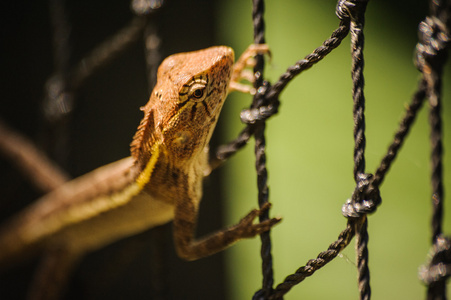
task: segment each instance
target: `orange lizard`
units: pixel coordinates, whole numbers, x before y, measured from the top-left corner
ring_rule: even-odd
[[[254,220],[265,210],[269,208],[269,204],[251,211],[237,224],[200,239],[195,238],[198,209],[202,194],[202,179],[211,172],[208,162],[208,145],[227,94],[233,90],[252,92],[250,87],[238,83],[245,75],[245,69],[250,58],[258,53],[268,53],[267,45],[252,45],[240,58],[234,66],[234,54],[232,48],[221,46],[192,52],[176,54],[165,59],[158,69],[157,83],[147,104],[142,109],[144,116],[131,144],[131,156],[102,167],[66,183],[40,198],[33,204],[0,228],[0,267],[28,251],[38,250],[44,253],[44,259],[49,259],[48,269],[37,275],[31,295],[34,299],[44,299],[57,298],[73,263],[85,253],[99,248],[120,239],[173,220],[174,240],[178,255],[187,260],[193,260],[213,254],[224,249],[240,239],[252,237],[268,230],[281,220],[277,217],[254,225]],[[49,288],[51,281],[56,288]]]

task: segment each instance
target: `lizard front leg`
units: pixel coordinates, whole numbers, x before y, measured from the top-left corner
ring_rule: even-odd
[[[256,92],[255,88],[251,85],[241,83],[242,80],[246,80],[252,84],[255,79],[254,73],[248,68],[253,68],[255,65],[255,56],[258,54],[268,54],[270,57],[270,50],[268,44],[251,44],[242,54],[239,58],[234,65],[229,88],[229,92],[236,91],[247,93],[254,95]]]
[[[188,260],[196,260],[200,258],[214,254],[226,248],[241,239],[253,237],[267,231],[276,224],[281,221],[281,218],[273,218],[253,225],[254,220],[270,207],[269,203],[264,204],[259,210],[255,209],[251,211],[237,224],[223,230],[219,231],[200,239],[195,239],[195,232],[198,212],[197,201],[188,201],[184,200],[177,203],[175,211],[174,226],[174,237],[176,249],[179,257]]]

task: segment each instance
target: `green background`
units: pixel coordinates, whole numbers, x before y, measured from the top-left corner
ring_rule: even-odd
[[[275,278],[276,284],[329,246],[346,226],[346,220],[341,213],[341,206],[354,190],[353,173],[353,128],[350,65],[350,38],[346,37],[341,46],[325,59],[293,80],[282,94],[280,112],[267,123],[267,152],[269,176],[270,200],[273,204],[271,215],[283,216],[283,221],[272,232]],[[406,142],[381,187],[383,202],[375,214],[369,217],[371,286],[374,299],[424,299],[425,289],[417,277],[418,267],[425,261],[430,243],[430,218],[429,151],[427,110],[424,106]],[[418,5],[415,11],[408,7],[388,7],[386,2],[373,1],[368,5],[365,29],[366,130],[367,144],[366,152],[367,172],[374,172],[392,139],[393,135],[417,85],[419,73],[412,64],[418,23],[427,12],[425,5]],[[266,2],[266,39],[273,54],[264,74],[273,83],[285,69],[320,45],[338,25],[339,21],[334,12],[336,1],[279,1]],[[284,299],[358,299],[357,276],[353,242],[342,255],[292,290]],[[226,164],[224,192],[227,206],[227,225],[235,222],[256,205],[257,190],[253,154],[253,142]],[[259,249],[259,239],[239,242],[226,253],[230,299],[249,299],[261,284]],[[251,1],[224,1],[219,8],[220,16],[217,21],[220,29],[219,41],[235,48],[237,58],[252,41]],[[250,100],[250,96],[232,94],[226,104],[221,123],[227,141],[233,139],[243,126],[238,121],[239,111],[247,106]],[[445,149],[451,149],[450,128],[450,92],[448,67],[445,73],[443,107]],[[444,164],[445,190],[451,190],[449,159],[445,154]],[[451,206],[445,204],[444,233],[450,233]]]

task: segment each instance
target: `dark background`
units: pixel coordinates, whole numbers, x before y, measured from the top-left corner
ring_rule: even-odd
[[[97,167],[129,155],[129,145],[143,113],[138,108],[146,103],[149,96],[143,41],[139,40],[86,81],[75,94],[74,111],[60,122],[50,122],[42,115],[45,82],[53,72],[52,26],[50,22],[48,1],[22,1],[18,2],[3,2],[1,10],[1,68],[2,84],[0,117],[9,125],[33,140],[44,149],[74,178]],[[175,256],[170,223],[158,232],[152,231],[121,241],[87,256],[76,269],[64,299],[156,299],[164,295],[165,299],[224,299],[224,281],[222,255],[218,254],[212,257],[188,263]],[[215,44],[214,1],[169,1],[152,16],[162,42],[162,57],[178,52],[201,49]],[[101,42],[128,24],[133,17],[129,1],[67,1],[68,20],[71,24],[70,42],[72,46],[71,66]],[[0,216],[2,221],[41,195],[2,157],[0,164],[0,186],[2,191],[0,203]],[[23,299],[37,259],[0,274],[0,299]],[[204,234],[220,227],[221,221],[220,191],[215,186],[219,178],[217,173],[206,182],[206,195],[202,205],[198,235]],[[163,255],[156,258],[155,250],[156,236],[163,236]],[[163,261],[163,272],[159,271],[155,260]]]

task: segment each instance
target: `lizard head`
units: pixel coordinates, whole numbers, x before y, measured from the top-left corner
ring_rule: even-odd
[[[173,158],[172,162],[185,163],[204,150],[208,143],[217,121],[220,112],[227,94],[234,61],[234,53],[230,47],[220,46],[197,51],[177,54],[170,56],[163,61],[158,70],[157,83],[146,106],[142,108],[145,115],[132,143],[132,156],[139,160],[149,155],[145,151],[151,151],[152,144],[159,143],[164,147],[166,153]]]

